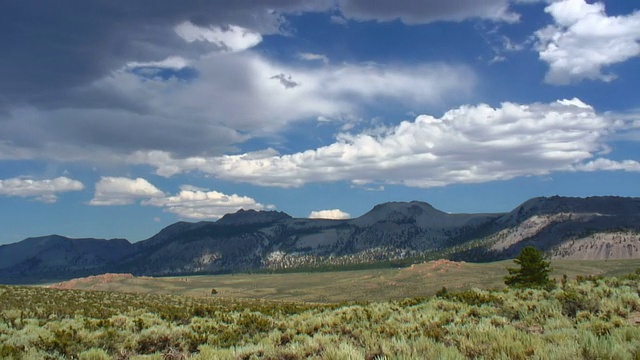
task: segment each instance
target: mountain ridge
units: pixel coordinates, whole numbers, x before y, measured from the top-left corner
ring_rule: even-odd
[[[339,220],[294,218],[284,212],[245,210],[226,215],[217,221],[179,222],[167,226],[148,239],[133,243],[125,239],[72,239],[57,235],[29,238],[19,242],[0,246],[0,283],[34,282],[92,275],[108,272],[124,272],[139,275],[181,275],[201,273],[223,273],[243,271],[273,271],[333,267],[343,267],[392,262],[401,264],[416,260],[436,257],[469,261],[490,261],[514,257],[524,246],[533,245],[555,258],[608,258],[623,257],[640,258],[640,198],[604,197],[574,198],[555,196],[530,199],[509,212],[489,214],[448,214],[423,201],[390,202],[377,205],[358,218]]]

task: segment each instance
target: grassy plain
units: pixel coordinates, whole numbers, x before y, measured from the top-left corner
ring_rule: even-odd
[[[567,275],[554,290],[504,289],[502,279],[511,263],[472,264],[438,261],[415,265],[411,268],[322,273],[203,276],[184,278],[135,278],[120,276],[97,277],[69,284],[79,288],[112,291],[59,290],[33,286],[0,286],[0,359],[158,360],[253,359],[355,359],[640,359],[640,271],[630,274],[639,261],[558,261],[553,263],[556,278]],[[445,285],[450,291],[430,297]],[[357,302],[329,303],[340,300],[361,300]],[[211,288],[220,292],[212,297]]]
[[[200,296],[210,296],[212,289],[216,289],[218,298],[253,299],[316,302],[382,301],[414,297],[431,296],[444,287],[450,290],[457,291],[475,288],[488,289],[504,287],[503,277],[507,274],[506,268],[515,266],[511,260],[488,263],[479,263],[451,262],[444,260],[437,260],[399,269],[378,269],[347,271],[272,274],[255,274],[209,275],[182,277],[140,277],[130,278],[118,277],[106,282],[97,278],[70,284],[73,289],[114,291],[147,294],[162,294]],[[615,276],[630,273],[640,266],[640,260],[558,260],[552,261],[553,275],[558,280],[565,274],[570,278],[593,275]]]

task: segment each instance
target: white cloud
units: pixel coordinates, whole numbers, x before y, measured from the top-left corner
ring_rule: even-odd
[[[149,67],[165,68],[178,70],[183,68],[189,65],[189,61],[179,56],[170,56],[165,59],[160,61],[142,62],[129,62],[126,66],[130,68]]]
[[[607,16],[604,4],[600,2],[590,4],[583,0],[565,0],[553,2],[544,10],[553,17],[555,23],[534,33],[538,40],[537,48],[541,60],[549,64],[549,70],[544,80],[549,83],[562,85],[586,79],[594,80],[611,81],[617,77],[611,73],[603,73],[603,68],[613,64],[619,63],[640,55],[640,12],[618,16]]]
[[[338,209],[331,209],[333,210],[328,210],[312,211],[309,216],[309,218],[314,219],[347,219],[352,218],[350,214],[345,212]]]
[[[586,171],[590,172],[597,171],[617,171],[636,172],[640,172],[640,162],[633,160],[616,161],[604,158],[600,158],[590,161],[584,164],[578,164],[573,168],[577,171]]]
[[[510,179],[523,176],[546,175],[555,171],[573,171],[580,164],[593,159],[595,155],[607,150],[606,141],[613,131],[627,125],[596,113],[592,107],[577,99],[569,99],[546,104],[538,103],[525,105],[506,102],[497,108],[484,104],[473,106],[466,105],[449,111],[439,118],[426,115],[419,116],[413,121],[405,121],[398,125],[355,134],[340,134],[335,143],[317,149],[291,154],[280,155],[271,151],[253,157],[252,153],[214,157],[192,157],[185,159],[176,159],[161,151],[139,153],[129,161],[155,166],[159,175],[170,176],[183,172],[200,171],[226,180],[244,182],[265,186],[296,187],[312,182],[352,181],[354,185],[373,183],[401,184],[414,187],[431,187],[459,183],[476,183]]]
[[[230,25],[226,27],[212,26],[208,28],[197,26],[188,21],[180,24],[175,27],[175,32],[187,42],[201,41],[205,41],[216,45],[225,51],[234,52],[242,51],[258,45],[262,41],[262,37],[260,33],[235,25]]]
[[[396,65],[380,66],[372,64],[338,65],[308,69],[274,63],[256,54],[244,53],[236,55],[217,54],[204,59],[197,66],[202,79],[189,88],[174,94],[169,103],[174,102],[189,110],[193,116],[214,121],[234,129],[252,134],[271,133],[292,122],[323,116],[330,118],[337,118],[379,106],[382,101],[410,107],[422,107],[441,103],[452,98],[454,93],[458,98],[469,96],[476,82],[475,74],[466,67],[442,64]]]
[[[160,190],[143,178],[132,179],[123,177],[102,177],[96,184],[94,198],[88,203],[91,205],[102,206],[125,205],[133,204],[136,200],[155,197],[159,197],[165,195]]]
[[[55,203],[57,200],[57,194],[64,192],[79,191],[84,189],[84,185],[79,181],[64,177],[59,177],[52,179],[38,180],[34,180],[30,178],[19,177],[2,180],[0,178],[0,196],[25,197],[32,197],[39,201],[47,203]]]
[[[401,103],[412,105],[437,104],[447,97],[448,91],[461,91],[460,95],[467,95],[476,82],[474,74],[466,68],[439,64],[424,64],[409,66],[387,66],[383,67],[372,64],[364,66],[343,66],[333,67],[328,69],[324,68],[310,74],[315,89],[325,96],[334,100],[345,97],[355,100],[371,102],[383,99],[395,100]]]
[[[324,64],[328,64],[329,63],[329,59],[326,55],[311,53],[298,53],[298,57],[303,60],[310,61],[320,61],[324,63]]]
[[[143,201],[142,204],[159,207],[170,213],[177,214],[180,218],[191,219],[218,219],[228,213],[232,213],[242,209],[262,210],[266,208],[273,208],[273,206],[265,206],[257,202],[252,198],[235,194],[228,195],[215,191],[206,190],[189,186],[183,186],[180,192],[173,196],[159,197],[154,198]]]
[[[258,210],[275,208],[273,205],[262,205],[250,197],[242,196],[236,194],[228,195],[215,191],[189,185],[183,185],[178,193],[174,195],[168,195],[146,180],[142,178],[133,179],[124,177],[102,177],[97,183],[94,197],[89,204],[100,206],[128,205],[140,200],[142,205],[159,207],[167,212],[175,214],[184,219],[217,219],[228,213],[235,212],[241,209],[253,209]]]

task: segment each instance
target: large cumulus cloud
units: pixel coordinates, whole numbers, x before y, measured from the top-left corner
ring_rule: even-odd
[[[296,153],[281,155],[274,150],[254,154],[228,155],[217,157],[193,157],[185,159],[175,159],[165,152],[136,153],[129,161],[155,166],[159,175],[170,176],[183,172],[196,171],[208,173],[222,179],[244,182],[265,186],[296,187],[312,182],[349,181],[357,185],[372,183],[401,184],[414,187],[430,187],[464,183],[479,183],[525,176],[544,175],[554,171],[576,171],[593,170],[595,166],[605,170],[638,170],[637,162],[593,161],[608,150],[606,143],[611,133],[628,125],[599,114],[589,105],[576,98],[548,103],[521,104],[506,102],[497,107],[481,104],[473,106],[466,105],[449,111],[439,118],[428,115],[420,115],[413,121],[405,121],[396,126],[379,128],[356,134],[342,133],[332,145]]]

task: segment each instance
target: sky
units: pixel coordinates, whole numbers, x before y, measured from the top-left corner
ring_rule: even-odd
[[[637,1],[435,0],[370,1],[366,0],[124,1],[64,1],[8,0],[0,4],[0,244],[54,233],[71,237],[124,238],[139,242],[176,221],[214,221],[241,208],[283,211],[295,217],[347,218],[360,216],[381,202],[422,200],[443,211],[455,213],[506,212],[535,196],[640,196],[640,5]]]

